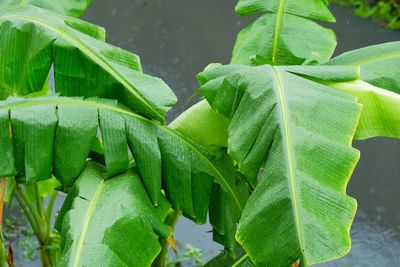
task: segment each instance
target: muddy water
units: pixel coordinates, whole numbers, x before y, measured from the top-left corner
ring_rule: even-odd
[[[237,17],[234,13],[235,1],[217,0],[161,0],[157,1],[133,0],[96,0],[83,18],[107,28],[109,42],[136,53],[141,56],[145,71],[163,78],[174,90],[178,96],[180,103],[168,114],[170,121],[190,105],[186,101],[194,92],[197,86],[195,75],[211,62],[228,63],[237,32],[251,20]],[[372,140],[356,142],[355,146],[361,150],[362,157],[350,183],[348,192],[359,201],[359,210],[352,230],[353,248],[348,256],[340,260],[319,266],[400,266],[400,195],[400,166],[399,162],[400,142],[392,139],[377,138]],[[332,7],[339,22],[333,26],[338,36],[338,53],[368,45],[387,41],[400,40],[400,33],[379,28],[376,23],[354,17],[349,9],[338,7]],[[205,258],[215,255],[221,247],[211,241],[210,226],[196,226],[184,219],[179,222],[176,238],[181,244],[189,243],[204,250]]]

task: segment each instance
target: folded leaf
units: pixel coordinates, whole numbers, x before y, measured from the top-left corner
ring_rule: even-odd
[[[83,106],[78,109],[74,106],[68,104],[64,105],[61,104],[57,106],[58,123],[54,143],[54,166],[53,171],[56,177],[59,179],[65,190],[71,187],[76,179],[84,169],[86,160],[90,151],[92,143],[97,134],[98,126],[98,110],[94,107],[87,107]]]
[[[12,127],[15,156],[15,164],[18,176],[26,175],[21,180],[29,184],[37,181],[47,179],[52,177],[52,165],[53,145],[57,122],[56,109],[55,105],[45,105],[32,107],[28,107],[23,110],[18,110],[18,109],[10,111],[10,119]]]
[[[335,19],[329,11],[325,0],[308,0],[304,1],[292,0],[240,0],[236,8],[236,12],[240,15],[252,15],[258,13],[264,14],[253,23],[240,32],[235,45],[231,63],[251,65],[251,58],[256,57],[260,64],[289,65],[298,65],[306,63],[322,63],[327,61],[331,56],[336,45],[336,39],[334,34],[331,30],[327,29],[310,20],[315,19],[323,21],[333,22]]]
[[[234,65],[222,66],[213,65],[198,76],[202,85],[200,89],[213,109],[230,119],[228,145],[228,152],[238,163],[240,169],[256,187],[249,199],[241,218],[236,238],[257,266],[289,266],[298,260],[305,266],[331,260],[345,255],[350,249],[350,239],[349,230],[356,211],[356,201],[346,195],[346,186],[359,157],[359,153],[351,144],[361,109],[355,98],[286,71],[282,68],[269,66],[251,67]],[[260,167],[266,164],[260,181],[256,180]],[[339,72],[338,77],[344,75]]]
[[[56,228],[61,233],[63,240],[62,254],[59,266],[90,266],[94,265],[105,266],[150,266],[153,261],[161,250],[158,240],[158,235],[165,238],[170,235],[169,229],[161,222],[166,215],[170,205],[164,200],[157,211],[152,204],[137,174],[132,170],[110,179],[104,179],[102,175],[105,169],[94,163],[90,163],[74,185],[63,206],[57,219]]]
[[[329,61],[328,65],[337,65],[360,66],[361,70],[361,79],[375,86],[389,90],[395,93],[400,93],[400,42],[391,42],[382,44],[375,45],[347,52]]]
[[[20,180],[32,182],[51,177],[51,170],[61,183],[64,190],[69,190],[85,166],[92,145],[99,141],[95,138],[100,125],[107,174],[103,175],[110,177],[128,170],[127,160],[128,144],[134,158],[136,166],[145,187],[153,203],[157,206],[162,188],[175,209],[180,210],[188,217],[198,223],[205,223],[212,188],[214,181],[221,185],[233,201],[235,208],[241,212],[245,205],[235,193],[234,179],[225,176],[210,158],[212,153],[176,131],[121,107],[114,101],[102,99],[83,99],[52,96],[26,99],[14,98],[0,102],[0,114],[7,114],[2,117],[2,125],[17,125],[13,130],[13,146],[2,147],[5,153],[0,155],[0,161],[3,167],[0,171],[0,176],[7,175],[13,170],[13,155]],[[11,137],[5,134],[1,143],[9,143]],[[28,172],[27,166],[33,166],[34,171]],[[9,111],[11,118],[6,117]],[[24,150],[26,146],[30,150]]]
[[[99,112],[100,126],[104,148],[106,150],[105,155],[105,161],[107,168],[107,173],[110,177],[125,171],[127,169],[129,162],[128,152],[126,148],[127,141],[127,137],[125,131],[125,125],[124,118],[117,113],[112,111],[100,109]],[[131,130],[135,131],[134,129]]]
[[[213,155],[210,159],[213,163],[224,176],[228,178],[230,185],[237,199],[244,205],[249,197],[250,189],[244,178],[237,171],[232,160],[227,154],[226,149],[228,138],[227,134],[229,121],[224,117],[213,110],[209,105],[207,101],[203,100],[187,110],[169,125],[170,127],[199,144],[214,151]],[[209,211],[209,218],[210,222],[213,226],[213,240],[223,245],[230,254],[235,255],[237,245],[235,239],[236,227],[243,209],[239,209],[235,199],[228,193],[224,187],[215,182],[211,195]]]
[[[42,90],[47,78],[51,65],[54,64],[55,87],[57,92],[67,96],[103,97],[116,99],[132,109],[150,118],[163,122],[165,113],[176,101],[176,97],[167,85],[159,79],[142,73],[139,58],[135,55],[106,43],[95,38],[104,39],[104,30],[92,24],[70,17],[64,17],[50,11],[28,5],[7,11],[0,10],[0,47],[0,78],[1,98],[12,94],[25,95]]]
[[[214,111],[210,106],[207,101],[203,100],[194,105],[183,113],[169,125],[169,126],[197,143],[201,144],[203,146],[211,149],[215,148],[217,149],[227,146],[228,133],[227,132],[229,121],[223,116]]]
[[[236,256],[238,247],[235,237],[237,229],[237,225],[242,215],[242,210],[239,210],[235,204],[235,201],[222,186],[218,184],[214,184],[213,190],[211,196],[209,211],[209,218],[210,222],[213,227],[213,240],[224,246],[226,251],[230,253],[232,256]],[[232,180],[232,187],[234,190],[235,194],[240,201],[245,204],[249,197],[251,192],[250,187],[243,176],[234,168],[233,161],[227,154],[225,149],[217,152],[213,160],[216,166],[218,166],[219,170]]]
[[[364,139],[379,136],[383,136],[395,138],[400,138],[400,95],[395,93],[358,80],[358,81],[338,83],[328,83],[329,86],[336,89],[357,97],[359,103],[363,104],[363,109],[354,139]]]

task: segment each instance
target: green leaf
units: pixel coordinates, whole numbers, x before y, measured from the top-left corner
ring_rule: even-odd
[[[286,71],[285,68],[267,66],[253,67],[235,65],[221,66],[208,67],[198,78],[202,85],[200,89],[213,109],[230,119],[228,145],[228,152],[238,163],[240,169],[256,187],[249,199],[241,217],[236,238],[257,266],[288,266],[300,259],[302,267],[339,258],[348,252],[351,244],[349,230],[356,211],[356,201],[346,195],[346,186],[359,157],[359,153],[351,144],[361,109],[355,98]],[[264,170],[260,179],[256,179],[260,168],[265,165]],[[344,74],[338,70],[338,79]]]
[[[54,11],[61,14],[76,17],[80,17],[86,10],[90,4],[91,4],[92,0],[56,0],[58,1],[50,0],[23,0],[25,1],[17,0],[2,0],[2,3],[0,3],[0,10],[9,9],[18,7],[26,5],[31,5],[35,6]]]
[[[72,186],[75,180],[83,170],[85,166],[85,162],[91,149],[91,146],[97,134],[98,126],[98,112],[96,107],[84,106],[77,109],[72,105],[63,105],[61,104],[57,106],[58,123],[54,143],[54,164],[53,173],[61,183],[65,190]]]
[[[355,137],[355,139],[364,139],[377,136],[384,136],[398,138],[400,137],[400,130],[399,107],[400,99],[398,94],[400,93],[400,42],[391,42],[378,45],[370,46],[345,53],[331,60],[327,65],[354,66],[359,66],[361,73],[361,81],[342,83],[326,83],[327,85],[357,97],[359,102],[363,105],[363,110]]]
[[[234,200],[221,185],[215,183],[212,191],[209,210],[209,218],[210,222],[213,227],[213,240],[224,246],[227,251],[236,256],[236,252],[238,247],[235,237],[237,229],[237,225],[242,214],[242,210],[238,210]],[[242,203],[246,203],[251,193],[250,187],[243,176],[236,169],[233,164],[233,160],[228,156],[226,150],[222,150],[217,152],[213,160],[216,166],[218,166],[219,170],[232,180],[232,187],[234,190],[236,196]]]
[[[116,113],[112,111],[106,110],[99,110],[100,128],[102,133],[102,137],[104,149],[105,161],[107,168],[107,173],[110,177],[125,171],[129,165],[129,161],[128,152],[126,148],[127,141],[127,137],[125,131],[125,125],[124,118]],[[143,135],[139,137],[144,138]],[[139,138],[138,142],[141,142]],[[153,192],[156,194],[157,192]]]
[[[227,132],[229,121],[223,116],[214,111],[210,106],[207,101],[203,100],[194,105],[183,113],[169,125],[172,128],[191,139],[195,142],[211,149],[215,148],[217,149],[227,146],[228,133]]]
[[[354,81],[360,78],[360,67],[346,66],[335,67],[329,66],[320,66],[316,67],[304,66],[281,66],[280,69],[297,75],[305,78],[319,82],[345,82]]]
[[[56,109],[56,105],[51,105],[34,106],[23,109],[15,109],[10,112],[10,118],[13,134],[13,139],[15,155],[15,164],[18,176],[26,183],[31,184],[37,181],[47,179],[52,177],[52,166],[53,144],[55,136],[57,122]]]
[[[212,150],[214,155],[210,158],[219,171],[230,181],[230,186],[239,201],[244,204],[247,201],[250,191],[249,187],[245,180],[236,170],[231,158],[227,155],[226,150],[228,135],[228,127],[229,121],[223,116],[212,109],[206,100],[202,100],[187,110],[169,125],[170,127],[199,144]],[[224,187],[215,182],[211,195],[209,211],[209,216],[210,222],[213,226],[213,239],[224,246],[233,255],[237,245],[235,239],[236,227],[241,215],[242,209],[238,209],[235,199],[228,193]]]
[[[389,90],[395,93],[400,93],[400,42],[390,42],[387,43],[371,46],[347,52],[329,61],[328,65],[337,65],[360,66],[361,70],[361,80],[369,83],[375,86]]]
[[[328,83],[327,85],[331,87],[357,97],[359,103],[363,105],[363,109],[357,129],[356,133],[354,138],[358,140],[379,136],[383,136],[395,138],[400,138],[400,95],[395,93],[358,80],[353,82],[335,83]]]
[[[234,179],[225,176],[211,159],[212,153],[176,131],[116,105],[116,101],[103,99],[84,99],[52,96],[26,99],[12,98],[6,101],[0,101],[0,111],[12,114],[7,123],[7,116],[3,125],[18,125],[13,130],[13,146],[8,146],[0,156],[0,161],[4,165],[0,172],[0,177],[13,168],[12,151],[14,146],[14,157],[20,180],[31,182],[51,177],[51,169],[66,191],[72,186],[84,167],[92,145],[97,143],[96,135],[99,124],[104,148],[104,155],[108,177],[125,171],[129,168],[126,160],[129,146],[142,181],[153,203],[158,206],[162,188],[175,210],[181,210],[183,214],[198,223],[205,223],[212,188],[214,181],[220,184],[232,199],[236,209],[241,211],[245,205],[235,193]],[[2,143],[10,142],[10,135],[5,135]],[[33,168],[35,172],[23,172]],[[46,155],[45,159],[37,156]],[[51,112],[58,110],[53,116]],[[30,150],[24,150],[25,146]]]
[[[15,94],[21,96],[40,91],[45,83],[51,66],[54,65],[55,87],[57,92],[67,96],[101,97],[114,98],[134,110],[150,118],[163,122],[165,113],[176,101],[176,97],[168,86],[159,79],[142,73],[139,57],[102,41],[105,35],[103,29],[92,24],[70,17],[61,16],[51,11],[28,5],[6,12],[0,10],[0,48],[0,85],[2,97]]]
[[[292,0],[240,0],[236,8],[237,14],[246,16],[260,13],[264,14],[253,23],[248,26],[239,33],[233,52],[231,63],[251,65],[251,58],[256,57],[258,64],[292,65],[324,63],[330,59],[336,45],[336,39],[334,33],[329,29],[325,28],[314,22],[310,19],[315,19],[334,23],[335,19],[328,9],[325,1],[321,0],[308,0],[304,1]]]
[[[57,219],[56,226],[63,239],[62,254],[59,266],[89,266],[98,264],[102,266],[149,266],[159,253],[161,249],[157,236],[166,237],[170,235],[169,229],[161,222],[169,208],[168,203],[164,200],[157,210],[153,206],[137,174],[132,170],[110,179],[104,179],[102,174],[105,170],[101,166],[90,162],[85,170],[75,183],[63,206]]]

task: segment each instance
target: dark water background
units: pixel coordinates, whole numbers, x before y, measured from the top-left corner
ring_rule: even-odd
[[[155,75],[165,80],[178,96],[180,103],[167,115],[170,121],[194,103],[187,103],[187,99],[194,93],[197,87],[195,75],[204,69],[206,65],[212,62],[228,63],[237,32],[250,22],[254,18],[240,18],[233,12],[236,1],[218,0],[95,0],[83,18],[107,29],[107,41],[137,54],[141,57],[145,72]],[[377,138],[353,144],[361,151],[361,159],[349,185],[348,193],[359,201],[359,209],[352,230],[353,247],[351,253],[341,260],[321,265],[321,267],[338,266],[375,266],[379,267],[400,266],[400,141],[383,138]],[[338,22],[329,26],[335,30],[338,41],[337,54],[350,50],[377,43],[400,40],[400,31],[395,32],[381,28],[373,21],[360,19],[352,15],[352,11],[348,8],[332,6],[332,10],[337,18]],[[210,225],[198,226],[183,218],[178,224],[175,237],[180,244],[188,243],[203,250],[206,258],[218,253],[222,246],[211,242]]]

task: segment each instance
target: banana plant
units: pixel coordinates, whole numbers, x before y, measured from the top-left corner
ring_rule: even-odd
[[[310,0],[300,4],[291,0],[240,0],[236,9],[239,15],[265,14],[239,34],[230,65],[212,64],[197,76],[204,99],[186,111],[168,126],[165,122],[165,113],[177,102],[173,91],[160,79],[143,73],[139,56],[106,43],[104,29],[76,18],[84,12],[91,1],[6,0],[0,5],[0,174],[9,190],[0,197],[16,199],[38,238],[43,266],[164,266],[169,247],[175,247],[173,237],[177,219],[182,215],[199,224],[205,224],[208,216],[213,232],[213,240],[224,246],[224,251],[208,262],[205,266],[307,266],[344,257],[351,248],[350,229],[357,207],[356,200],[346,194],[346,187],[361,154],[351,145],[353,140],[379,136],[400,137],[398,61],[400,46],[398,42],[361,49],[330,59],[336,44],[334,33],[311,20],[335,21],[324,0]],[[58,191],[67,195],[54,224],[54,232],[51,226],[52,210]],[[47,81],[53,66],[56,94],[50,91]],[[2,245],[0,251],[2,267],[9,265]],[[43,199],[51,195],[46,207]]]

